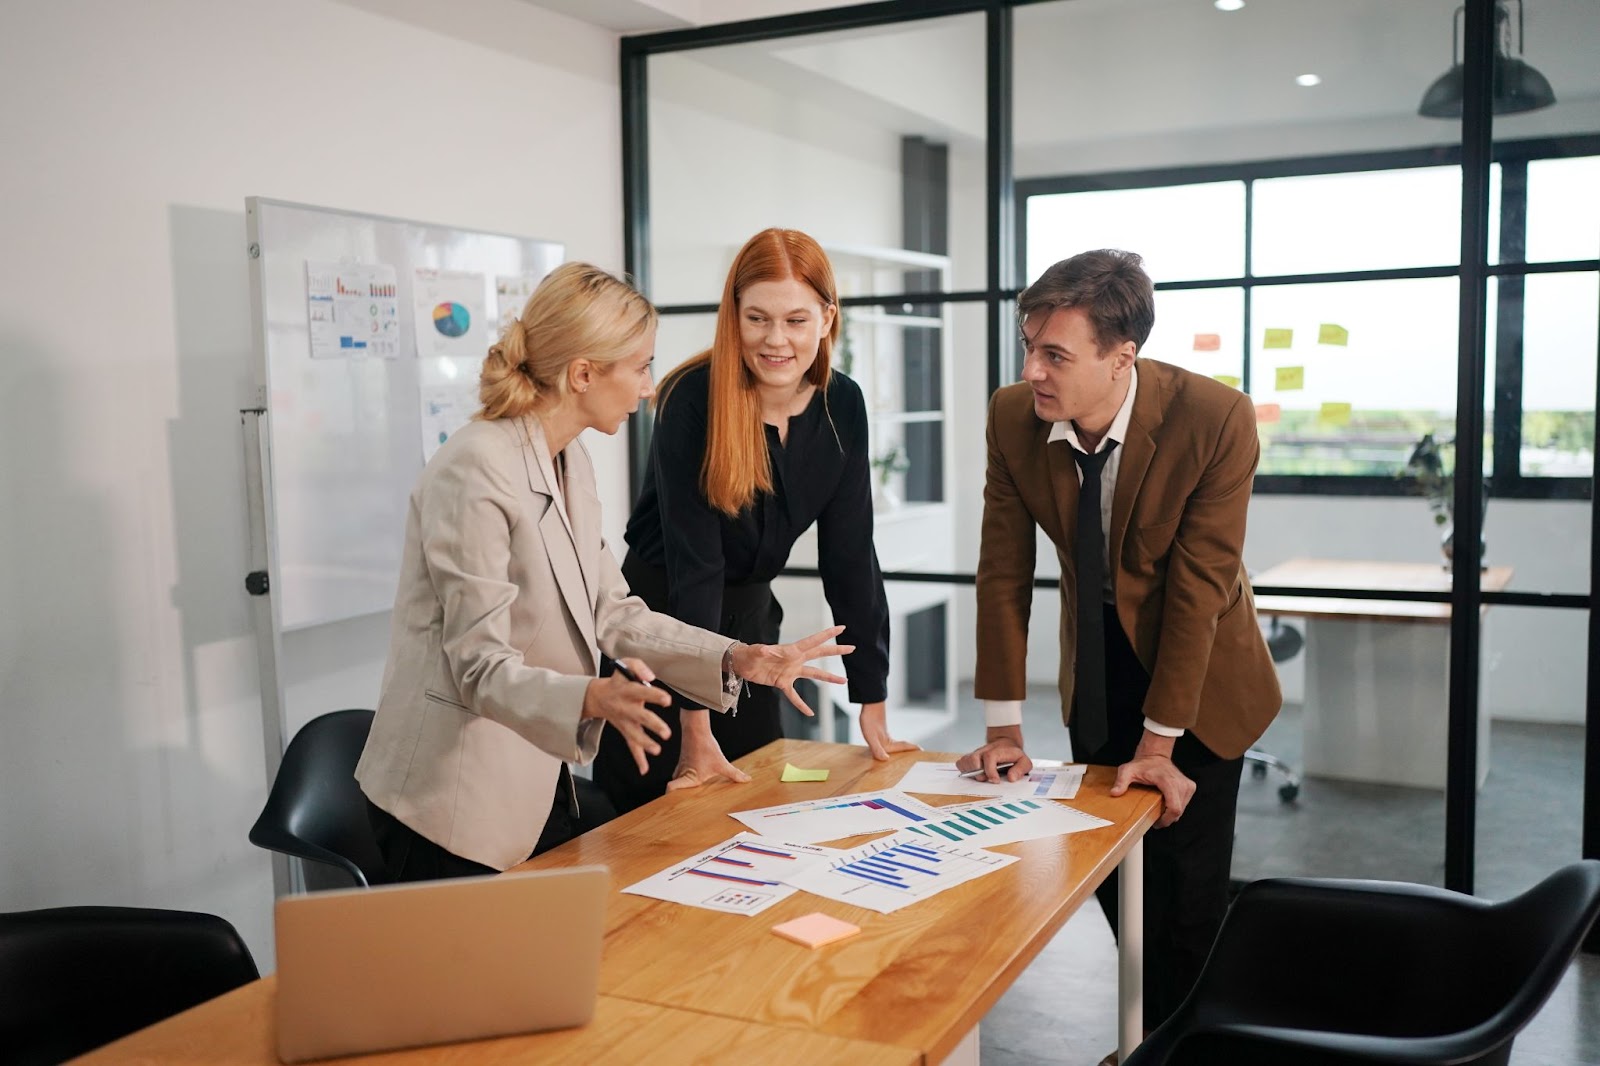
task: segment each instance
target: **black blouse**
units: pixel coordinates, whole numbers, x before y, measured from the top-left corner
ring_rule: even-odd
[[[844,660],[851,702],[877,702],[885,700],[889,650],[889,618],[881,574],[874,547],[866,407],[859,385],[834,371],[825,398],[819,389],[803,412],[790,419],[786,442],[780,442],[776,426],[765,426],[775,491],[759,494],[753,505],[732,519],[711,507],[698,487],[706,445],[709,368],[701,366],[681,376],[658,411],[644,483],[624,534],[631,552],[667,572],[669,615],[714,632],[720,625],[723,587],[770,581],[784,568],[794,543],[814,522],[818,524],[818,569],[835,622],[847,627],[837,641],[857,646]]]

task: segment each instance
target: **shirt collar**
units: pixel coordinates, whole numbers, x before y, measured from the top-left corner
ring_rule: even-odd
[[[1120,445],[1126,438],[1138,384],[1136,360],[1134,365],[1130,367],[1130,381],[1127,393],[1110,427],[1096,450],[1103,451],[1109,446],[1107,442],[1114,441]],[[1070,421],[1054,422],[1047,442],[1066,440],[1074,449],[1082,450],[1077,434]]]

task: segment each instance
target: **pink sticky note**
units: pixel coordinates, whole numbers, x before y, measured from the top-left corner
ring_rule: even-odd
[[[774,926],[772,930],[775,934],[810,948],[817,948],[847,938],[860,932],[859,927],[819,912],[814,912]]]
[[[1193,351],[1220,351],[1221,339],[1219,334],[1209,333],[1199,333],[1194,335]]]
[[[1281,419],[1281,405],[1274,403],[1256,404],[1256,414],[1258,423],[1264,424],[1271,423],[1278,423]]]

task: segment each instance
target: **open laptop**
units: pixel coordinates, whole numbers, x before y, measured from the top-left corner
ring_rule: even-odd
[[[318,893],[280,898],[275,909],[277,965],[277,1053],[284,1063],[583,1025],[595,1012],[609,873],[603,865]]]

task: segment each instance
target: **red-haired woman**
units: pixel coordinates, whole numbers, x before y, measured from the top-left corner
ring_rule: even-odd
[[[861,703],[860,729],[875,759],[916,746],[891,739],[884,717],[890,629],[883,582],[874,550],[866,404],[856,383],[831,371],[831,355],[841,331],[832,265],[814,239],[795,230],[768,229],[751,238],[736,256],[721,297],[713,344],[663,380],[644,485],[625,532],[629,550],[622,568],[632,590],[654,609],[743,642],[773,643],[783,615],[770,587],[798,537],[814,523],[818,526],[818,564],[827,601],[854,652],[845,659],[851,701]],[[717,779],[749,780],[728,762],[782,736],[777,691],[749,685],[733,714],[713,716],[681,698],[662,717],[680,720],[642,778],[626,747],[608,733],[602,740],[594,777],[621,812],[673,789]]]

